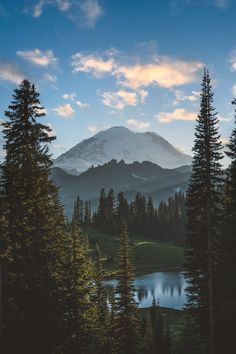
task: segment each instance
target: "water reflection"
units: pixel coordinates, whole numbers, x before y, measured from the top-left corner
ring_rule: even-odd
[[[134,285],[136,289],[135,298],[138,303],[140,308],[150,307],[154,298],[159,300],[161,306],[179,309],[183,308],[186,300],[185,291],[186,286],[186,282],[184,276],[182,272],[157,272],[155,273],[148,274],[141,276],[135,278]],[[113,279],[104,282],[105,286],[107,290],[108,298],[110,298],[112,289],[116,284],[117,281]]]

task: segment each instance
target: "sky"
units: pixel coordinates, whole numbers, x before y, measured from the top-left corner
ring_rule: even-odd
[[[176,147],[189,154],[193,145],[195,121],[199,110],[199,95],[204,67],[209,69],[214,92],[214,105],[219,114],[222,142],[226,144],[234,124],[234,113],[231,102],[236,93],[236,0],[0,0],[0,119],[5,120],[4,113],[10,103],[13,91],[25,77],[35,84],[40,94],[40,100],[45,109],[46,115],[44,123],[50,125],[58,140],[52,143],[51,151],[55,157],[99,131],[114,126],[124,126],[138,132],[152,131],[162,136]],[[4,140],[0,137],[1,146]],[[0,148],[0,156],[4,153]]]

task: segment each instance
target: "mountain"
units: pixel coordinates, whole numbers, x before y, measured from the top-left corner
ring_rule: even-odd
[[[119,160],[123,160],[127,163],[132,163],[136,161],[140,162],[145,161],[150,161],[164,168],[176,168],[185,165],[191,165],[191,157],[179,151],[158,134],[150,132],[140,133],[134,132],[124,127],[114,127],[98,133],[92,137],[84,140],[54,160],[54,166],[59,167],[72,174],[78,174],[85,171],[93,165],[94,166],[102,165],[113,159]]]
[[[100,190],[104,187],[107,191],[112,187],[116,193],[121,191],[125,192],[128,199],[132,200],[139,191],[146,196],[152,196],[157,206],[161,200],[165,200],[177,191],[181,190],[185,191],[188,183],[191,172],[191,168],[187,166],[175,169],[165,169],[155,164],[148,161],[141,162],[135,162],[131,164],[126,164],[122,159],[119,163],[114,159],[109,162],[101,166],[96,167],[92,167],[78,176],[72,175],[57,167],[52,168],[52,177],[59,189],[61,200],[65,207],[66,216],[71,216],[75,199],[79,195],[82,200],[91,200],[93,209],[97,207]]]

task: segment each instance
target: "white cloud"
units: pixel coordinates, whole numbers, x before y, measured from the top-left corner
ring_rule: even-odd
[[[232,93],[235,97],[236,95],[236,85],[233,85],[232,89]]]
[[[81,101],[77,100],[76,103],[77,104],[79,108],[84,109],[86,109],[90,107],[91,106],[87,103],[82,103]]]
[[[57,63],[57,59],[54,55],[52,50],[42,51],[38,49],[34,49],[36,50],[18,51],[17,50],[17,55],[34,64],[35,65],[41,66],[45,67]]]
[[[135,106],[139,103],[144,103],[146,98],[148,94],[148,92],[144,90],[141,90],[137,92],[131,92],[124,90],[120,90],[115,92],[107,91],[109,92],[104,92],[101,94],[102,98],[102,103],[105,105],[117,110],[121,110],[125,108],[127,106]]]
[[[115,64],[113,58],[103,59],[102,57],[94,55],[86,55],[79,53],[72,55],[72,61],[73,71],[77,73],[81,72],[92,73],[95,77],[99,78],[103,76],[105,74],[110,73],[114,70]]]
[[[77,93],[66,93],[61,96],[66,100],[69,100],[74,101],[76,94]]]
[[[52,137],[56,136],[56,132],[53,127],[51,123],[46,123],[46,127],[47,126],[52,130],[50,132],[44,131],[47,133],[48,137]]]
[[[196,91],[192,91],[191,94],[192,95],[185,95],[183,91],[179,90],[176,90],[175,93],[175,99],[174,104],[179,104],[179,102],[184,101],[196,102],[197,101],[200,99],[200,92]]]
[[[57,144],[52,144],[52,148],[55,150],[63,150],[64,151],[66,147],[64,144],[55,143]]]
[[[197,113],[192,111],[188,111],[188,110],[181,108],[177,108],[179,109],[176,109],[172,112],[161,112],[155,115],[156,120],[162,123],[169,123],[175,120],[189,121],[193,121],[196,120],[197,116]]]
[[[56,75],[48,73],[45,73],[44,76],[46,80],[54,83],[58,80],[57,79]]]
[[[142,121],[132,118],[128,120],[127,119],[127,124],[130,126],[137,128],[139,130],[145,130],[149,128],[151,123]]]
[[[214,3],[217,7],[222,8],[227,8],[229,6],[230,2],[230,0],[214,0]]]
[[[101,16],[103,15],[103,11],[100,5],[97,0],[84,0],[80,5],[80,10],[81,8],[84,24],[87,25],[89,27],[93,27]]]
[[[32,14],[34,18],[35,16],[36,18],[41,16],[42,15],[42,11],[44,6],[46,2],[45,0],[41,0],[34,6]]]
[[[99,132],[100,131],[104,130],[104,127],[99,125],[89,125],[87,128],[90,132],[95,133]]]
[[[13,83],[18,84],[21,82],[25,79],[25,75],[15,63],[0,59],[0,80],[8,81]]]
[[[56,114],[66,119],[69,118],[73,118],[73,117],[75,113],[75,112],[71,105],[67,103],[68,104],[61,105],[54,109],[53,110]]]

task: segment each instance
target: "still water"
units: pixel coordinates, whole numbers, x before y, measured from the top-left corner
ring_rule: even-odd
[[[134,281],[134,285],[136,289],[135,295],[135,299],[138,304],[140,308],[150,307],[154,298],[160,302],[160,306],[164,307],[168,307],[178,309],[182,309],[186,301],[185,289],[187,284],[182,272],[156,272],[136,277]],[[116,285],[117,281],[113,279],[105,280],[104,284],[107,290],[109,296],[113,287]]]

